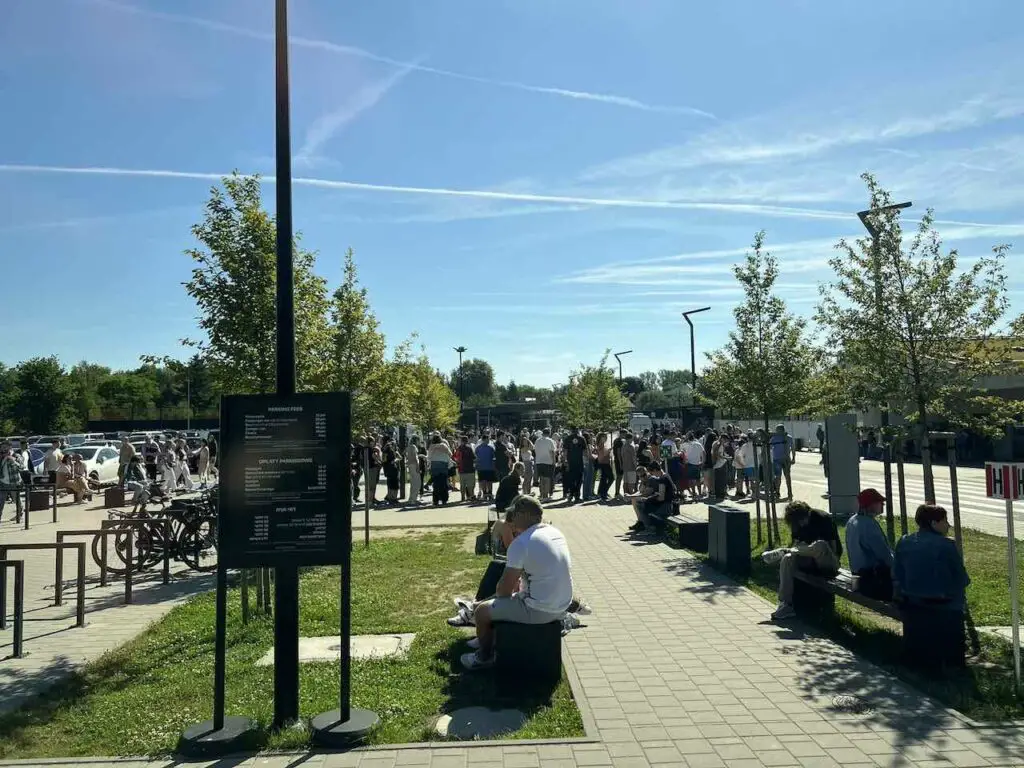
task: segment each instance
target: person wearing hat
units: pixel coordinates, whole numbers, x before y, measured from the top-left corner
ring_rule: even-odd
[[[858,512],[846,523],[845,540],[851,570],[858,578],[857,591],[868,597],[891,602],[893,593],[892,576],[893,555],[877,518],[882,513],[885,497],[872,487],[858,493]]]

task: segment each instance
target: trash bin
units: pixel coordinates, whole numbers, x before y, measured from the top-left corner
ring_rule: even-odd
[[[708,506],[708,552],[710,561],[718,567],[728,572],[744,575],[749,573],[751,564],[750,525],[750,514],[745,510],[722,504]]]

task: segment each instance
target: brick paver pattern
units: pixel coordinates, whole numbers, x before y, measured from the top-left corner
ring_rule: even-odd
[[[579,680],[575,691],[593,743],[481,746],[443,745],[357,750],[347,753],[270,755],[226,761],[219,765],[390,768],[394,766],[503,766],[507,768],[569,768],[575,766],[683,766],[689,768],[752,768],[756,766],[803,766],[810,768],[869,766],[1024,766],[1024,732],[1015,726],[977,728],[801,624],[778,626],[766,621],[771,605],[704,566],[687,553],[650,540],[630,539],[622,534],[633,517],[627,507],[589,507],[551,510],[548,517],[567,534],[572,551],[577,588],[594,606],[594,615],[566,638],[565,650]],[[178,761],[84,761],[76,758],[52,764],[153,768],[183,764]],[[851,695],[868,707],[855,714],[844,706]]]

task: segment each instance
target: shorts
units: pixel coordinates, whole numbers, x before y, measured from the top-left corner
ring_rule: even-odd
[[[523,624],[546,624],[556,621],[561,621],[565,612],[551,613],[533,608],[526,604],[525,599],[515,596],[509,597],[497,597],[486,602],[490,604],[492,621],[502,621]]]
[[[701,476],[701,472],[702,468],[700,465],[692,464],[687,464],[687,475],[688,479],[693,480],[699,480]]]
[[[477,475],[477,479],[481,482],[495,482],[497,476],[495,470],[478,470]]]
[[[754,478],[754,467],[746,467],[742,470],[744,478]]]
[[[459,473],[459,483],[462,490],[469,491],[473,491],[476,480],[475,474],[471,472],[469,473]]]
[[[536,466],[536,473],[538,478],[547,479],[553,479],[554,475],[554,464],[544,464],[538,463]]]
[[[623,474],[623,480],[626,485],[633,486],[637,483],[637,473],[634,471],[625,471]]]
[[[783,468],[786,464],[785,460],[781,459],[773,459],[773,463],[774,473],[777,478],[783,473]]]

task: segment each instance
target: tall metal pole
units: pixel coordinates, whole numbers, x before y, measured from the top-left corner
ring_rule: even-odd
[[[461,411],[464,406],[464,379],[463,358],[463,354],[468,349],[464,346],[461,345],[453,349],[459,354],[459,387],[460,409],[460,420],[461,418]]]
[[[1024,689],[1022,689],[1020,640],[1020,610],[1019,606],[1020,600],[1019,591],[1015,533],[1014,529],[1013,502],[1008,497],[1005,502],[1006,507],[1007,529],[1009,584],[1011,603],[1011,638],[1014,668],[1015,689],[1018,696],[1024,695]]]
[[[690,318],[691,315],[708,311],[712,308],[710,306],[684,312],[681,314],[689,327],[690,333],[691,373],[691,380],[693,404],[696,405],[697,380],[695,354],[695,340],[694,325]]]
[[[614,356],[618,363],[619,373],[619,382],[621,383],[623,378],[622,369],[622,363],[621,356],[631,354],[633,350],[624,351],[615,353],[614,352]]]
[[[872,257],[874,264],[874,281],[877,323],[878,327],[877,341],[881,344],[885,344],[884,325],[884,297],[882,279],[881,248],[880,239],[881,232],[871,220],[872,215],[908,208],[913,203],[905,202],[858,212],[859,219],[872,237]],[[880,415],[883,450],[883,464],[887,534],[890,542],[895,544],[895,526],[892,493],[892,448],[890,432],[890,413],[887,398]]]
[[[276,111],[276,253],[277,331],[277,394],[284,396],[294,395],[296,390],[296,372],[294,319],[293,230],[292,216],[287,4],[287,0],[276,0],[275,15]],[[274,726],[279,728],[297,720],[299,716],[299,588],[298,567],[277,567],[275,575],[274,618]]]
[[[191,408],[191,379],[190,372],[187,376],[187,401],[186,424],[186,430],[190,430]]]

